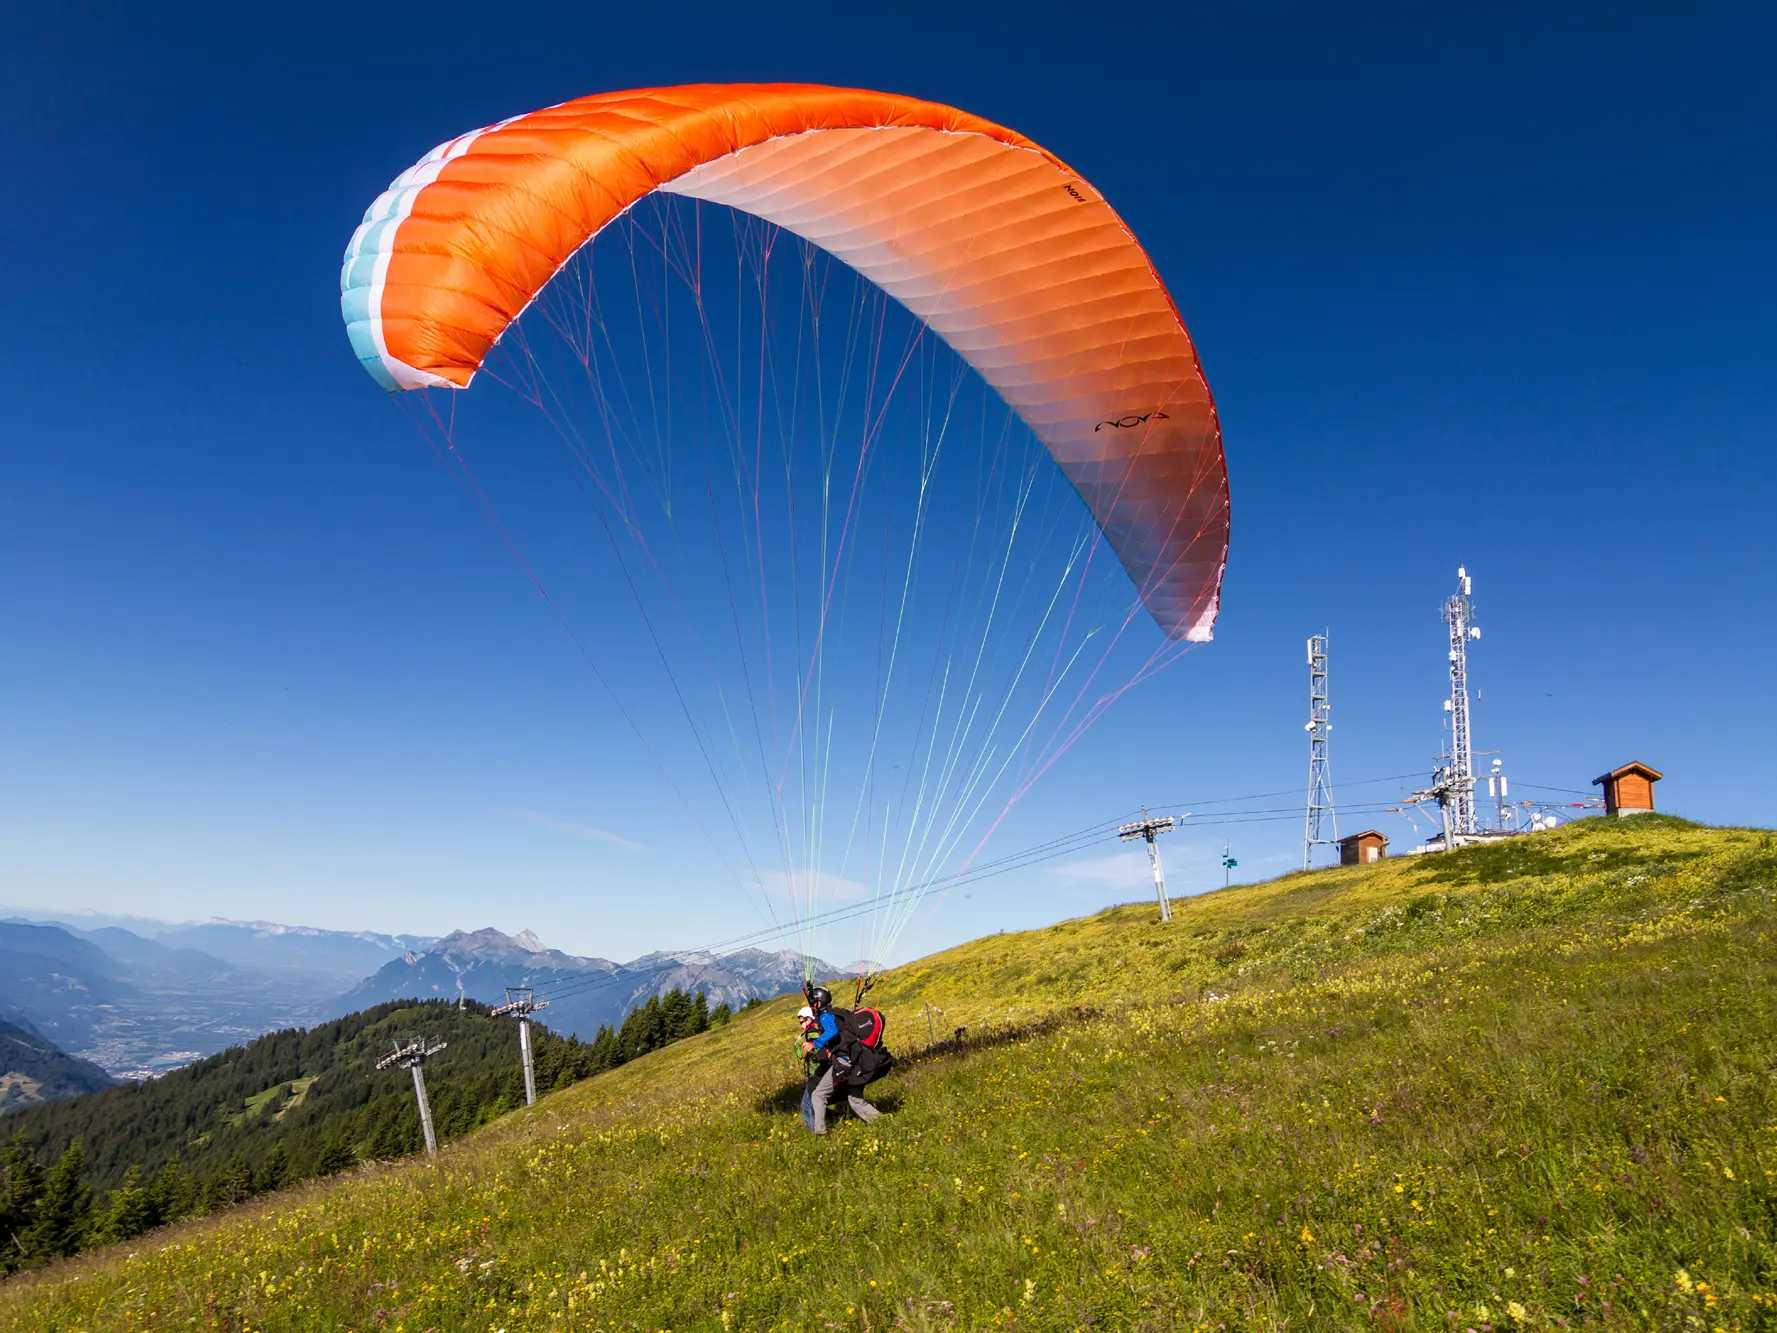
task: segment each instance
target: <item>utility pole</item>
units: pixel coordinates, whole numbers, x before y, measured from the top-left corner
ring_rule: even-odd
[[[1119,838],[1124,840],[1144,839],[1147,845],[1157,895],[1161,912],[1161,922],[1166,923],[1171,921],[1170,908],[1165,888],[1162,865],[1156,843],[1156,835],[1173,830],[1176,821],[1171,817],[1151,819],[1143,805],[1142,820],[1119,827]]]
[[[1224,888],[1229,887],[1231,882],[1231,870],[1238,866],[1238,860],[1231,855],[1231,844],[1225,840],[1224,853],[1222,861],[1224,868]]]
[[[506,1003],[489,1011],[491,1017],[514,1015],[518,1018],[526,1104],[534,1107],[536,1099],[529,1014],[548,1006],[549,1001],[535,1001],[533,988],[521,988],[505,987]]]
[[[1442,604],[1442,615],[1448,628],[1449,648],[1450,694],[1444,706],[1450,717],[1450,745],[1440,771],[1438,784],[1446,789],[1440,804],[1446,813],[1446,850],[1451,850],[1451,836],[1473,836],[1478,832],[1474,796],[1473,748],[1470,722],[1466,656],[1469,642],[1480,639],[1480,629],[1473,624],[1472,581],[1463,566],[1458,568],[1458,590]]]
[[[446,1048],[447,1043],[439,1042],[432,1046],[426,1038],[414,1038],[404,1046],[397,1044],[394,1052],[378,1061],[375,1067],[380,1070],[396,1065],[411,1070],[426,1149],[429,1157],[436,1157],[437,1146],[422,1070],[423,1062]]]
[[[1310,715],[1306,727],[1310,742],[1310,764],[1307,801],[1303,869],[1311,869],[1313,847],[1317,845],[1336,845],[1338,839],[1335,808],[1331,791],[1328,746],[1330,731],[1327,664],[1328,634],[1324,632],[1307,640],[1310,689]]]

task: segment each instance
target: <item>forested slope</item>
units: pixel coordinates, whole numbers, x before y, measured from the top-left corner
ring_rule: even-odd
[[[6,1119],[13,1136],[0,1169],[0,1272],[100,1243],[129,1238],[164,1222],[209,1211],[365,1161],[395,1158],[421,1150],[422,1136],[411,1076],[402,1068],[376,1069],[377,1060],[415,1035],[446,1044],[425,1066],[435,1133],[446,1143],[524,1103],[517,1025],[474,1002],[404,1001],[384,1004],[311,1029],[276,1032],[152,1080],[25,1110]],[[674,991],[635,1010],[616,1031],[605,1027],[587,1044],[533,1024],[534,1069],[539,1089],[558,1089],[710,1027],[711,1016],[703,996]]]
[[[104,1071],[87,1061],[63,1052],[42,1036],[17,1024],[0,1019],[0,1115],[44,1102],[110,1087],[113,1081]]]
[[[0,1287],[0,1319],[20,1328],[486,1329],[1106,1329],[1647,1327],[1753,1329],[1777,1327],[1772,1174],[1777,1168],[1777,838],[1650,817],[1591,821],[1492,848],[1296,876],[1182,902],[1166,928],[1147,904],[952,950],[892,974],[877,993],[904,1068],[873,1094],[895,1114],[811,1140],[795,1117],[788,999],[551,1096],[422,1161],[374,1167]],[[967,1037],[922,1051],[928,1001]]]

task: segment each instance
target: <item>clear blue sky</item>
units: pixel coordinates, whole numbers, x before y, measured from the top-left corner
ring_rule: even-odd
[[[1466,562],[1486,632],[1474,658],[1477,740],[1524,782],[1570,789],[1631,758],[1665,769],[1661,805],[1708,821],[1772,823],[1770,675],[1777,464],[1774,21],[1764,6],[1484,6],[1468,17],[1304,7],[821,7],[824,12],[680,6],[177,8],[63,5],[9,12],[0,52],[3,308],[0,341],[0,902],[182,918],[215,914],[393,931],[532,926],[558,947],[617,956],[714,940],[753,922],[742,900],[683,887],[669,809],[638,788],[611,717],[560,630],[458,492],[351,358],[337,313],[337,259],[367,201],[429,146],[461,131],[590,91],[694,81],[797,79],[895,90],[958,105],[1028,133],[1099,185],[1151,251],[1192,329],[1222,412],[1234,498],[1234,542],[1217,638],[1100,725],[1002,831],[995,853],[1151,805],[1302,788],[1305,635],[1332,627],[1336,779],[1424,773],[1439,746],[1444,665],[1436,606]],[[920,947],[1052,919],[1144,892],[1145,868],[1110,846],[954,895],[920,937]],[[1274,873],[1297,855],[1297,823],[1234,827],[1243,876]],[[1177,890],[1219,884],[1220,830],[1202,829],[1169,846]],[[1400,794],[1390,781],[1341,793],[1353,802]]]

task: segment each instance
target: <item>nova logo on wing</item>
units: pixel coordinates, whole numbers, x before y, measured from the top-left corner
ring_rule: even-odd
[[[1094,434],[1106,427],[1116,429],[1128,429],[1147,423],[1151,420],[1160,420],[1169,419],[1167,414],[1162,409],[1143,414],[1131,414],[1097,423],[1094,427]]]

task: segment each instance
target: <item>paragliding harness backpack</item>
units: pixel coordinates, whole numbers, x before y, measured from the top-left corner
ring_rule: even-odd
[[[828,1011],[833,1015],[843,1037],[849,1037],[861,1046],[871,1049],[880,1049],[886,1021],[880,1011],[870,1008],[858,1008],[850,1010],[833,1008]]]
[[[883,1076],[896,1062],[883,1043],[886,1020],[879,1010],[860,1007],[852,1010],[833,1008],[829,1010],[838,1025],[839,1039],[835,1044],[836,1061],[849,1067],[849,1084],[859,1088]]]

